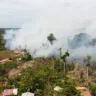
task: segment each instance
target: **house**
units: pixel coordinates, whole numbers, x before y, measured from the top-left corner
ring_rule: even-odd
[[[13,95],[17,95],[18,91],[17,87],[16,89],[5,89],[3,93],[3,96],[8,96]]]
[[[23,93],[22,96],[35,96],[35,94],[30,92],[25,92],[27,93]]]

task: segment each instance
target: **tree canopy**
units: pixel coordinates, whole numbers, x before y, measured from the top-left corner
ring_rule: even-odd
[[[48,40],[51,44],[52,45],[54,40],[56,40],[56,37],[55,39],[53,32],[52,34],[51,32],[47,38]]]

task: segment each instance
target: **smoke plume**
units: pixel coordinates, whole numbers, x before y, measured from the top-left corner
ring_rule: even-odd
[[[6,41],[7,42],[6,45],[7,48],[13,50],[17,48],[20,49],[25,49],[29,50],[34,57],[41,56],[49,56],[53,54],[57,55],[58,53],[59,55],[58,49],[61,48],[62,48],[63,53],[68,49],[71,55],[71,57],[84,57],[88,55],[89,54],[93,56],[95,56],[96,55],[95,48],[95,43],[94,46],[92,44],[93,40],[95,42],[96,30],[96,26],[95,28],[96,22],[96,15],[95,11],[96,7],[96,1],[94,0],[36,0],[33,2],[32,3],[33,0],[21,0],[19,1],[28,4],[32,4],[32,10],[29,12],[33,15],[27,20],[31,20],[27,22],[24,22],[20,28],[21,29],[15,31],[11,30],[9,32],[9,30],[5,32],[4,38]],[[47,36],[51,33],[53,33],[56,39],[52,46],[50,43],[47,39]]]

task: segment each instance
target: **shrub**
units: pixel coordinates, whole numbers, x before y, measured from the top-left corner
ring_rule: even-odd
[[[28,61],[32,59],[32,57],[30,53],[26,50],[24,50],[24,55],[22,59],[26,61]]]

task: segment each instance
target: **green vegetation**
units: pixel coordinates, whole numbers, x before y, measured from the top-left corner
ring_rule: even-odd
[[[24,50],[24,55],[22,59],[26,61],[28,61],[32,59],[32,57],[30,53],[25,49]]]
[[[96,96],[96,85],[89,83],[89,85],[88,86],[92,94],[92,96]]]
[[[71,81],[67,78],[64,79],[64,75],[60,73],[62,72],[60,71],[59,73],[58,70],[55,69],[56,67],[55,63],[58,61],[56,59],[53,63],[53,60],[50,62],[42,64],[33,70],[31,69],[33,68],[28,68],[24,70],[21,70],[23,71],[19,74],[21,75],[11,77],[11,78],[7,80],[6,88],[13,88],[13,86],[11,85],[13,85],[17,88],[19,88],[19,95],[17,96],[21,96],[22,91],[23,92],[30,91],[35,93],[36,95],[37,96],[52,96],[52,94],[56,94],[54,93],[54,90],[53,90],[56,85],[61,86],[63,88],[65,89],[63,90],[62,91],[58,93],[57,91],[56,95],[57,94],[60,94],[55,96],[60,96],[64,95],[65,96],[69,96],[71,94],[73,96],[81,96],[76,94],[78,94],[78,91],[75,89],[74,82]],[[62,83],[62,80],[64,80],[64,83]],[[72,89],[73,87],[73,91]]]
[[[5,42],[3,38],[4,30],[5,29],[0,29],[0,50],[4,50],[5,48]]]
[[[91,56],[89,54],[86,58],[86,62],[82,62],[85,64],[77,64],[78,62],[71,61],[67,61],[67,58],[71,55],[68,51],[68,49],[63,55],[62,52],[62,48],[59,49],[60,53],[60,58],[47,58],[43,57],[33,58],[32,57],[29,52],[25,49],[24,48],[24,53],[22,56],[19,54],[18,54],[13,53],[15,52],[3,50],[5,51],[0,51],[0,58],[3,59],[3,58],[6,59],[6,58],[10,61],[0,63],[0,91],[1,93],[4,89],[11,88],[17,88],[19,89],[18,96],[21,96],[22,93],[27,91],[32,92],[36,94],[36,96],[54,96],[52,95],[59,96],[80,96],[80,92],[76,90],[76,87],[79,86],[83,86],[89,88],[91,92],[92,96],[95,96],[96,94],[96,62],[92,62],[91,60]],[[56,40],[56,39],[52,33],[47,37],[52,46],[54,40]],[[60,86],[62,90],[57,91],[53,89],[57,86]],[[3,47],[4,45],[4,43],[0,43]],[[5,48],[1,47],[0,47],[1,48],[0,50],[2,50]]]
[[[96,79],[95,78],[96,75],[95,74],[96,71],[93,71],[93,69],[96,70],[92,67],[94,66],[94,67],[96,66],[94,62],[94,64],[91,64],[91,59],[86,58],[86,62],[90,62],[90,66],[88,66],[89,70],[88,71],[88,76],[87,85],[86,82],[87,71],[85,71],[86,67],[85,65],[85,67],[81,65],[77,66],[76,65],[74,62],[67,62],[66,59],[70,55],[68,51],[66,51],[64,55],[61,56],[61,59],[57,58],[51,58],[46,61],[44,58],[45,57],[35,58],[33,60],[29,52],[26,51],[28,50],[24,50],[24,55],[23,55],[21,60],[17,62],[17,61],[19,57],[13,57],[9,58],[12,62],[1,63],[0,66],[0,91],[3,91],[4,89],[11,88],[19,88],[19,91],[18,96],[21,96],[22,93],[28,91],[32,92],[36,94],[36,96],[53,96],[54,93],[55,95],[56,96],[80,96],[80,94],[76,89],[75,87],[78,86],[87,86],[90,90],[93,95],[94,96],[96,96],[93,94],[96,94],[96,85],[95,80],[93,82],[93,79],[91,81],[91,77],[92,78]],[[20,72],[14,75],[11,75],[9,78],[9,72],[12,72],[10,71],[14,69],[16,70],[13,72],[20,70]],[[59,86],[63,89],[59,91],[54,91],[54,89],[57,86]],[[25,66],[24,64],[31,65],[33,66],[27,66],[23,68],[22,66],[24,65]],[[62,63],[61,61],[62,59]],[[34,63],[31,63],[32,62]],[[19,68],[21,69],[18,69]]]
[[[52,34],[51,32],[47,38],[48,40],[51,44],[52,45],[54,40],[56,40],[56,37],[55,39],[53,32]]]
[[[62,88],[64,89],[55,93],[56,95],[54,96],[80,96],[80,93],[76,90],[74,86],[67,84],[65,84]]]
[[[16,62],[5,62],[7,63],[0,64],[0,75],[4,75],[6,73],[10,70],[17,67],[17,66]]]

